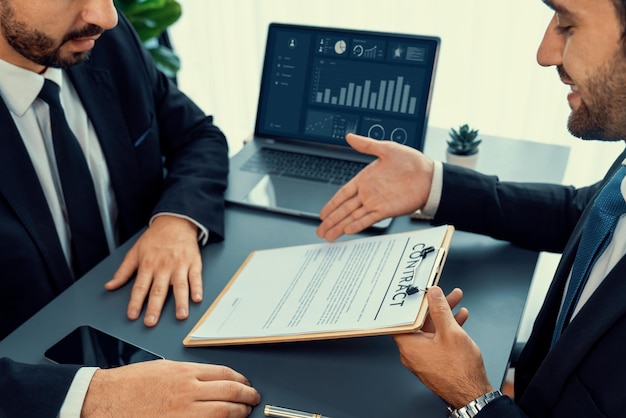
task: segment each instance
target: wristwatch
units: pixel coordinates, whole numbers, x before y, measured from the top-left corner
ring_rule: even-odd
[[[497,391],[490,392],[475,399],[465,406],[456,410],[449,406],[448,407],[448,413],[449,418],[473,418],[490,402],[497,398],[504,396],[500,390],[495,390]]]

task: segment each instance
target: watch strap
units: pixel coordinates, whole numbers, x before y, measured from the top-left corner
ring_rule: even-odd
[[[448,405],[448,413],[449,418],[473,418],[490,402],[502,396],[504,396],[500,390],[495,390],[497,391],[490,392],[477,398],[469,403],[465,406],[458,409],[454,409]]]

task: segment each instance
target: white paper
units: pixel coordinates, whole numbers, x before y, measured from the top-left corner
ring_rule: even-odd
[[[405,289],[412,284],[422,289],[427,285],[438,251],[428,254],[415,269],[421,249],[431,246],[438,250],[446,233],[447,226],[409,232],[336,242],[289,247],[255,252],[237,278],[215,307],[191,336],[191,340],[264,337],[380,328],[414,323],[424,296],[423,291],[408,296]]]

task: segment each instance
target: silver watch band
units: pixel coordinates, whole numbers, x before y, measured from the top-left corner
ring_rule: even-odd
[[[472,401],[467,405],[463,407],[455,410],[448,405],[448,413],[449,418],[473,418],[490,402],[497,398],[504,396],[500,390],[497,390],[483,395]]]

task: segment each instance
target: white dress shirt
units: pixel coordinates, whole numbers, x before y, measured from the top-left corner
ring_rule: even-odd
[[[574,318],[593,293],[600,285],[606,276],[626,253],[626,240],[616,238],[626,236],[626,215],[622,215],[619,220],[613,235],[612,239],[605,250],[594,264],[571,317],[570,321]],[[441,162],[436,161],[430,193],[427,202],[420,212],[425,216],[434,217],[440,203],[443,183],[443,166]],[[621,184],[621,193],[626,201],[626,177]],[[626,160],[622,163],[626,166]]]
[[[59,69],[49,68],[43,76],[0,60],[0,93],[8,108],[25,145],[41,185],[53,219],[68,265],[72,266],[69,238],[69,227],[54,154],[48,107],[47,103],[37,97],[44,83],[44,76],[60,86],[60,99],[65,111],[68,122],[86,156],[87,164],[94,180],[95,191],[103,222],[109,250],[117,248],[118,238],[115,228],[117,220],[117,207],[105,159],[93,127],[65,71]]]

